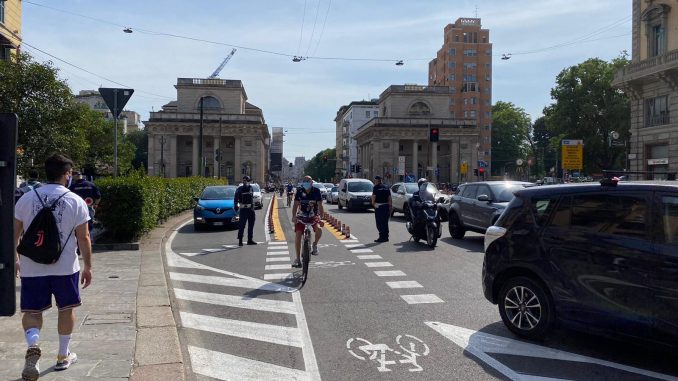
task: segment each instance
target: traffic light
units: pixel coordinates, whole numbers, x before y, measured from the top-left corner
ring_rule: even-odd
[[[293,163],[289,163],[288,167],[289,165],[289,168],[291,168],[293,167]]]
[[[356,172],[356,166],[355,164],[351,164],[350,168],[350,172]]]
[[[479,174],[479,170],[476,168],[473,169],[473,174],[474,176],[478,176]]]
[[[482,167],[478,169],[478,173],[480,177],[484,178],[484,175],[485,169]]]
[[[432,142],[438,142],[439,140],[439,128],[435,127],[431,127],[433,128],[430,128],[429,141]]]
[[[355,172],[359,173],[360,171],[361,173],[361,166],[357,164],[355,166]]]

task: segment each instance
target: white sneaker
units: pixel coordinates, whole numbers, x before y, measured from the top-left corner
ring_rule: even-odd
[[[318,255],[317,243],[313,243],[312,248],[312,250],[311,254],[314,255]]]
[[[77,356],[75,353],[71,352],[66,356],[58,356],[57,362],[55,366],[55,371],[60,371],[68,369],[73,363],[77,362]]]
[[[33,345],[28,348],[26,352],[25,359],[25,365],[22,374],[22,381],[34,381],[38,380],[40,374],[39,365],[38,363],[41,356],[41,348],[37,345]]]

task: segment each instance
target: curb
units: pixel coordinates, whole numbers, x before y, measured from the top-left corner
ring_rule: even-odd
[[[185,374],[184,363],[177,328],[170,301],[169,290],[165,273],[164,256],[164,245],[169,234],[193,215],[190,210],[170,218],[157,228],[147,234],[138,245],[140,250],[141,261],[136,311],[137,315],[136,328],[136,337],[133,367],[131,371],[130,381],[164,381],[171,380],[181,381],[185,380]]]
[[[132,243],[122,243],[100,244],[92,244],[92,252],[110,251],[138,251],[140,248],[140,242],[134,242]]]

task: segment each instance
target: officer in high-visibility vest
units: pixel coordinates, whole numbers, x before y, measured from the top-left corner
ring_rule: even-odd
[[[253,231],[255,222],[254,199],[254,191],[250,183],[251,181],[250,176],[244,176],[241,186],[236,189],[234,200],[234,207],[237,213],[239,210],[239,221],[238,244],[239,246],[243,246],[243,235],[246,223],[249,223],[248,228],[248,245],[255,245],[258,243],[253,240]]]

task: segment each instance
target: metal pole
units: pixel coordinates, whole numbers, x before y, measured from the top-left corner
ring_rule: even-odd
[[[164,149],[165,137],[163,136],[161,136],[161,141],[160,139],[161,147],[161,154],[160,163],[162,176],[163,178],[165,177],[165,173],[164,154]]]
[[[118,127],[117,94],[117,89],[114,89],[114,108],[113,112],[114,118],[114,175],[113,173],[115,179],[117,177],[118,169]]]
[[[199,168],[198,173],[199,177],[204,175],[203,150],[203,103],[204,97],[200,97],[200,117],[199,140]]]

